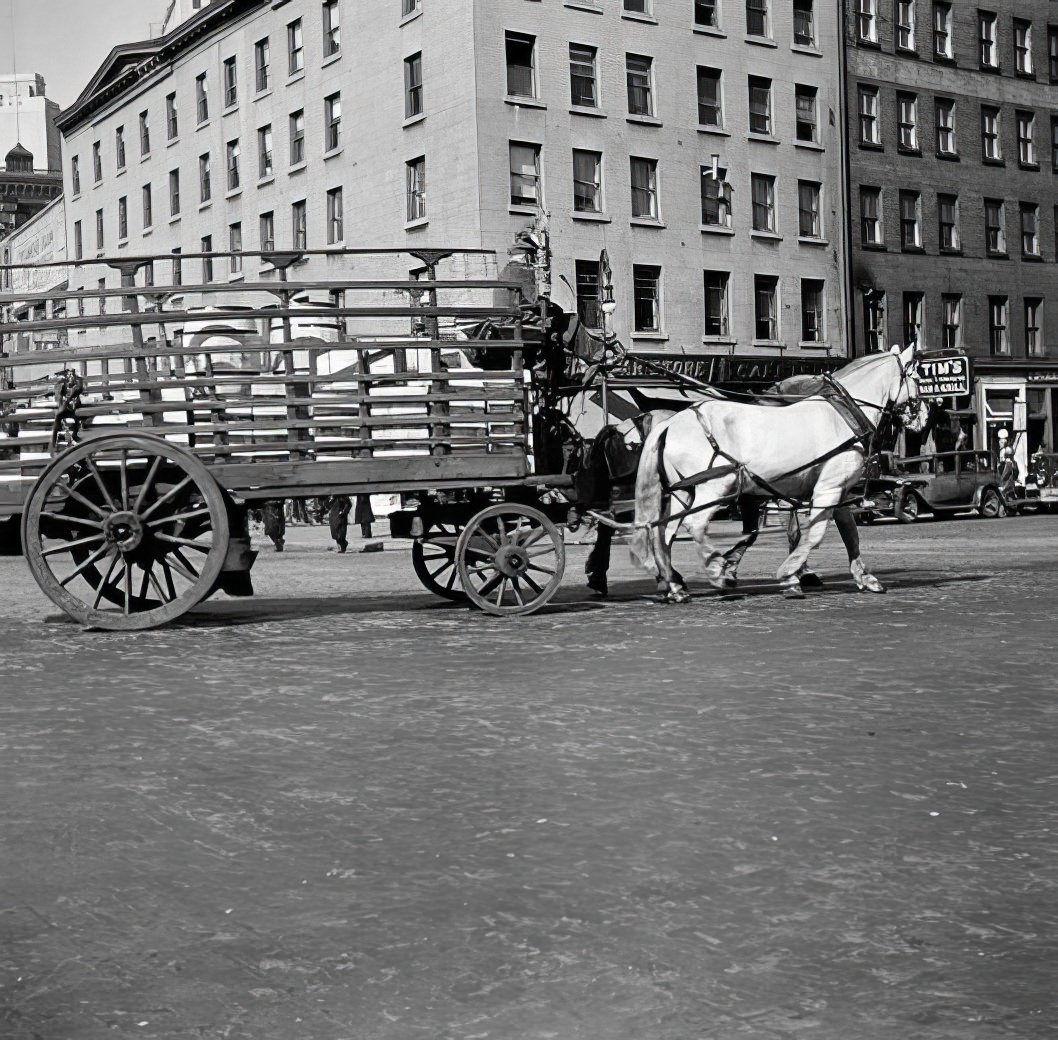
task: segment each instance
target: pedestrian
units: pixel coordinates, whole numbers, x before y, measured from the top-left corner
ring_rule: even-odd
[[[306,504],[305,498],[294,498],[292,502],[291,521],[297,523],[311,524],[311,521]]]
[[[372,538],[372,525],[376,518],[373,513],[371,504],[370,495],[357,495],[354,518],[354,522],[359,525],[362,537],[366,539]]]
[[[261,510],[264,526],[265,535],[273,541],[276,552],[284,552],[286,520],[283,500],[269,500],[264,503]]]
[[[348,546],[347,538],[349,515],[352,508],[352,503],[350,497],[346,495],[331,496],[327,501],[327,513],[331,537],[337,544],[339,553],[346,553]]]
[[[1013,449],[1009,446],[1003,448],[1001,452],[1001,463],[999,477],[1000,491],[1005,503],[1010,508],[1009,503],[1016,499],[1016,490],[1019,474],[1019,468],[1015,459]]]

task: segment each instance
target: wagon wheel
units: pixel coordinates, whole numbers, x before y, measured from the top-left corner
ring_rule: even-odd
[[[502,503],[489,507],[475,515],[460,535],[456,548],[456,559],[460,581],[469,599],[482,610],[495,615],[516,615],[532,613],[545,605],[553,596],[561,583],[565,560],[563,536],[549,518],[537,509],[514,503]]]
[[[456,547],[461,529],[453,525],[442,523],[433,523],[422,538],[416,539],[412,547],[412,560],[414,571],[424,587],[434,594],[454,602],[463,602],[468,598],[460,584],[458,570],[456,566]]]
[[[59,455],[40,476],[25,505],[22,533],[26,558],[36,581],[51,600],[82,624],[108,630],[138,630],[158,626],[181,616],[211,593],[223,567],[229,540],[227,511],[222,491],[201,461],[182,449],[152,436],[120,433],[85,441]]]
[[[1004,504],[1000,493],[994,488],[987,488],[981,495],[980,503],[978,509],[979,514],[982,518],[991,519],[999,518],[1004,515]]]
[[[898,495],[894,503],[894,514],[898,520],[904,523],[912,523],[916,521],[919,515],[919,500],[913,492],[905,488]]]

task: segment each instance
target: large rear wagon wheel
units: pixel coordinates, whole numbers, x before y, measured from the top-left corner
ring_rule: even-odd
[[[25,555],[33,576],[48,597],[83,626],[128,632],[150,628],[175,620],[212,593],[223,567],[229,544],[228,514],[223,492],[203,464],[184,450],[153,436],[119,433],[92,439],[68,449],[48,466],[32,489],[23,514],[22,532]]]
[[[436,595],[454,602],[465,602],[468,597],[460,583],[456,560],[456,548],[460,532],[459,528],[450,524],[434,523],[421,538],[414,541],[412,548],[412,562],[415,573],[425,588]]]
[[[483,611],[500,616],[529,614],[542,608],[554,595],[560,586],[565,562],[564,542],[561,532],[547,516],[535,508],[515,503],[501,503],[484,509],[472,518],[461,534],[455,550],[460,581],[468,598]]]

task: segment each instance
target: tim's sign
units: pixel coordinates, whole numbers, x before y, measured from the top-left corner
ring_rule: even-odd
[[[972,389],[972,382],[969,357],[963,355],[945,357],[925,358],[919,359],[917,375],[919,394],[924,397],[957,397],[969,395]]]

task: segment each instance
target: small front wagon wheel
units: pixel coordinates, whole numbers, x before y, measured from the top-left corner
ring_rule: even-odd
[[[561,532],[547,516],[535,508],[515,503],[501,503],[487,508],[474,516],[463,531],[456,547],[456,560],[460,581],[468,598],[483,611],[499,616],[528,614],[538,610],[551,600],[561,583],[565,561],[565,550]]]
[[[465,602],[467,597],[459,583],[459,576],[455,561],[459,530],[453,525],[441,523],[431,525],[423,537],[415,540],[412,547],[412,562],[415,573],[425,588],[436,595],[454,602]]]
[[[99,437],[78,444],[59,455],[41,475],[30,494],[24,511],[22,534],[26,560],[37,583],[52,601],[82,625],[117,631],[143,630],[173,621],[212,593],[224,565],[230,537],[224,493],[204,465],[187,451],[153,436],[121,433]]]

